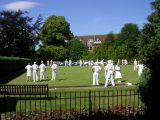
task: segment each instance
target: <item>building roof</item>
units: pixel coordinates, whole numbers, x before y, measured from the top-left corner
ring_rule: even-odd
[[[91,51],[95,48],[101,45],[106,39],[108,35],[106,34],[103,34],[99,35],[91,35],[77,36],[77,37],[79,40],[80,41],[87,46],[89,51]],[[114,34],[115,37],[117,37],[117,34]]]
[[[92,42],[92,39],[94,43],[96,41],[97,43],[98,40],[102,42],[106,39],[107,35],[108,34],[104,34],[102,35],[87,35],[81,36],[77,36],[80,41],[84,43],[87,43],[90,39]]]

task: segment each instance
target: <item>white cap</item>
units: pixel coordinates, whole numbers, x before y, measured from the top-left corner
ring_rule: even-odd
[[[108,64],[112,63],[112,60],[108,60]]]

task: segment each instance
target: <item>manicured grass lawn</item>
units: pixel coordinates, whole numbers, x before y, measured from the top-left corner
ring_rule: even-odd
[[[62,66],[58,66],[57,74],[57,78],[55,81],[51,81],[51,69],[48,65],[45,76],[47,78],[43,81],[33,82],[27,82],[26,75],[26,73],[23,74],[14,79],[7,84],[48,84],[51,88],[51,86],[58,87],[70,87],[68,86],[75,87],[82,86],[86,87],[88,86],[92,86],[92,73],[91,66],[85,67],[76,66],[68,67]],[[117,83],[117,81],[116,80],[116,85],[120,84],[124,84],[128,82],[130,82],[134,84],[137,84],[138,82],[138,76],[137,71],[134,71],[133,69],[133,65],[125,65],[127,66],[122,66],[122,83]],[[102,69],[100,75],[100,86],[103,86],[105,82],[104,73],[104,68],[102,65]]]
[[[26,75],[26,73],[23,74],[14,79],[7,84],[48,84],[50,88],[51,87],[67,87],[71,89],[62,88],[64,89],[50,90],[48,95],[52,98],[47,100],[39,99],[38,96],[28,96],[34,98],[30,98],[26,100],[24,96],[20,96],[21,100],[18,100],[16,107],[16,111],[23,111],[27,112],[28,111],[37,110],[44,111],[45,109],[48,111],[65,109],[67,110],[71,110],[72,108],[76,108],[80,109],[87,108],[88,110],[89,102],[90,101],[92,101],[92,106],[94,110],[99,108],[103,108],[107,109],[109,106],[112,107],[117,105],[120,106],[134,106],[135,108],[138,106],[143,106],[141,102],[137,93],[136,88],[134,91],[134,87],[130,86],[125,89],[126,87],[125,86],[121,87],[121,86],[117,84],[124,84],[128,82],[135,84],[139,83],[137,71],[133,71],[133,65],[129,65],[125,66],[122,66],[122,77],[123,75],[122,83],[118,83],[116,80],[116,85],[119,87],[111,87],[107,88],[107,89],[103,87],[105,82],[104,73],[104,67],[102,67],[102,70],[100,74],[100,86],[102,86],[97,88],[95,87],[89,87],[92,86],[92,73],[91,66],[85,67],[73,66],[71,67],[59,66],[57,72],[57,78],[55,81],[51,81],[51,68],[47,67],[46,73],[46,77],[47,79],[43,81],[33,82],[27,82]],[[40,98],[43,96],[39,96]]]
[[[26,96],[21,96],[21,100],[17,103],[17,110],[20,111],[25,111],[26,107],[29,112],[30,109],[30,111],[34,109],[39,110],[45,110],[46,107],[47,111],[56,110],[62,110],[60,109],[70,110],[73,108],[77,109],[89,108],[89,102],[92,102],[92,109],[95,110],[99,108],[107,109],[110,107],[119,106],[123,106],[127,107],[128,106],[133,106],[131,107],[136,108],[139,106],[143,106],[142,102],[139,100],[139,96],[137,93],[136,89],[132,88],[134,89],[126,89],[116,90],[118,89],[111,90],[107,89],[103,90],[95,90],[87,91],[89,90],[83,91],[85,90],[79,91],[56,91],[52,91],[48,94],[51,98],[46,100],[40,99],[37,98],[44,98],[41,96],[36,96],[36,100],[35,101],[35,96],[33,94],[32,99],[30,98],[26,100],[22,98]],[[40,105],[41,107],[41,108],[39,107]]]

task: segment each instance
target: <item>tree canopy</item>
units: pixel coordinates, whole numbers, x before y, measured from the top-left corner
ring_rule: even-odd
[[[108,45],[115,45],[115,34],[111,33],[109,33],[106,38],[103,44]]]
[[[65,46],[66,44],[66,40],[69,41],[73,36],[72,32],[70,30],[70,24],[64,19],[66,18],[62,16],[58,16],[52,15],[54,16],[49,16],[46,21],[45,21],[41,31],[41,39],[44,46],[49,45],[55,45],[53,46],[61,45]]]
[[[24,12],[19,10],[20,11],[4,11],[0,12],[0,55],[10,56],[29,57],[34,53],[35,49],[35,43],[36,45],[39,39],[38,40],[38,36],[42,19],[42,17],[40,16],[38,17],[36,22],[33,25],[32,20],[34,19],[30,17],[25,15],[28,12]]]
[[[120,33],[117,39],[119,40],[116,40],[120,43],[119,44],[127,46],[128,48],[129,56],[130,54],[129,58],[134,58],[136,57],[138,53],[137,49],[137,45],[139,40],[140,31],[137,25],[132,23],[128,23],[126,24],[125,24],[122,28]]]
[[[38,58],[41,60],[47,61],[48,60],[62,61],[66,59],[67,57],[68,59],[68,53],[69,53],[68,49],[62,46],[57,46],[49,45],[47,46],[42,48],[37,51]]]
[[[83,55],[87,55],[88,51],[87,52],[87,47],[75,37],[75,38],[72,39],[69,44],[69,49],[70,53],[69,54],[69,58],[74,61],[75,61],[79,60],[83,58]]]
[[[144,25],[141,36],[140,35],[139,50],[140,62],[142,62],[146,67],[140,79],[141,82],[140,83],[139,89],[141,96],[142,100],[147,107],[147,112],[148,118],[149,120],[159,117],[159,113],[160,103],[159,104],[160,99],[156,94],[160,89],[159,85],[160,85],[159,75],[160,61],[160,0],[156,0],[150,4],[153,10],[153,13],[147,17],[149,22]]]

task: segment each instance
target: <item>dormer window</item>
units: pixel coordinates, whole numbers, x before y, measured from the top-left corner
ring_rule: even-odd
[[[95,42],[93,43],[96,44],[101,44],[101,42],[99,38],[96,38]]]
[[[96,41],[99,42],[101,40],[98,38],[96,38]]]

